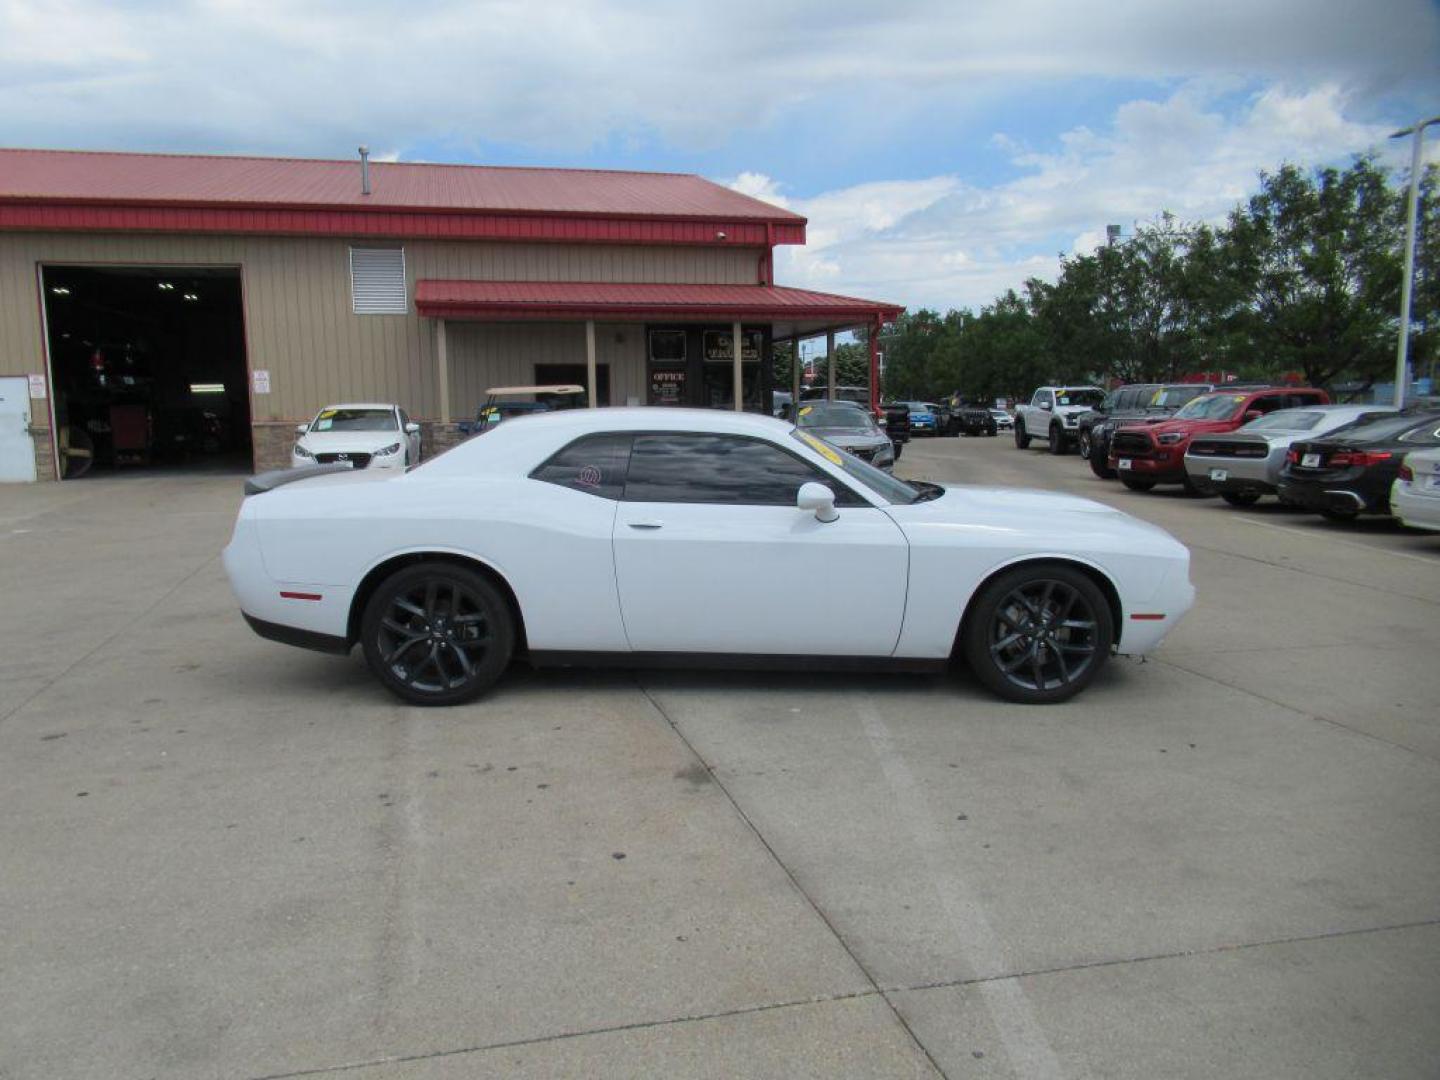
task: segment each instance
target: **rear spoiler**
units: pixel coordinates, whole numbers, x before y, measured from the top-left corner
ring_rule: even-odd
[[[272,470],[252,476],[244,481],[244,494],[248,496],[261,494],[290,483],[339,472],[350,473],[354,471],[350,465],[336,463],[332,464],[319,464],[294,468]]]

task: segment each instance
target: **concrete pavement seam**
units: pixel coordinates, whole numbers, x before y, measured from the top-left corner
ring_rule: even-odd
[[[1250,696],[1310,720],[1330,725],[1358,736],[1375,741],[1383,745],[1418,757],[1432,764],[1440,764],[1434,757],[1420,750],[1355,727],[1338,720],[1317,714],[1260,693],[1254,690],[1197,670],[1161,656],[1151,657],[1150,662],[1159,663]]]
[[[253,1076],[247,1080],[290,1080],[294,1078],[408,1063],[571,1040],[591,1036],[634,1031],[730,1018],[787,1009],[884,996],[878,988],[842,994],[764,1004],[708,1013],[649,1020],[477,1045],[404,1055],[395,1055],[312,1068]]]
[[[691,754],[703,767],[737,814],[761,844],[795,889],[831,934],[858,970],[885,1002],[897,1022],[930,1064],[938,1076],[945,1078],[946,1074],[929,1050],[919,1038],[895,1005],[885,994],[876,978],[860,959],[813,897],[808,893],[716,773],[711,765],[683,733],[668,713],[637,678],[636,685],[646,699]]]
[[[964,979],[949,980],[919,985],[888,987],[886,993],[901,993],[961,987],[1017,979],[1166,960],[1217,955],[1275,946],[1323,941],[1348,937],[1440,926],[1440,918],[1382,926],[1334,931],[1195,949],[1117,958]]]

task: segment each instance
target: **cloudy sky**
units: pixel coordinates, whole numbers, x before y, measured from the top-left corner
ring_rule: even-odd
[[[1283,162],[1340,163],[1371,149],[1401,162],[1389,131],[1440,111],[1440,6],[1431,0],[863,0],[687,2],[676,0],[407,2],[252,0],[163,3],[158,0],[0,0],[0,145],[350,157],[359,143],[400,159],[694,171],[792,208],[811,218],[807,247],[781,250],[780,281],[921,306],[977,306],[1032,275],[1053,276],[1059,254],[1094,246],[1110,222],[1129,227],[1166,209],[1184,218],[1217,218],[1255,186],[1257,171]]]

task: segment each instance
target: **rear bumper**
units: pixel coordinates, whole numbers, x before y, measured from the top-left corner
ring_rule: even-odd
[[[350,652],[351,644],[346,638],[301,629],[259,619],[242,611],[243,617],[254,632],[262,638],[284,644],[344,656]]]
[[[1278,486],[1278,469],[1266,458],[1243,458],[1197,455],[1189,454],[1184,459],[1185,469],[1193,480],[1223,492],[1259,491],[1268,494],[1274,494]],[[1210,479],[1211,470],[1225,470],[1226,478],[1223,482]]]
[[[1127,458],[1112,448],[1108,454],[1107,465],[1122,475],[1129,474],[1159,483],[1183,483],[1187,477],[1183,457],[1139,457]],[[1130,463],[1128,468],[1121,469],[1119,462],[1127,459]]]
[[[1281,498],[1302,508],[1318,512],[1333,511],[1344,513],[1366,513],[1389,514],[1388,499],[1367,498],[1365,493],[1352,488],[1335,486],[1330,487],[1318,482],[1281,481],[1277,492]]]
[[[1397,479],[1392,487],[1391,496],[1392,513],[1405,525],[1409,527],[1435,531],[1440,531],[1440,496],[1417,493],[1413,490],[1413,485]]]

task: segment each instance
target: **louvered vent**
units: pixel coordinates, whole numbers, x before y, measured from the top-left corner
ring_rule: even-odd
[[[407,314],[407,308],[404,248],[359,248],[351,247],[350,260],[353,310],[355,314]]]

